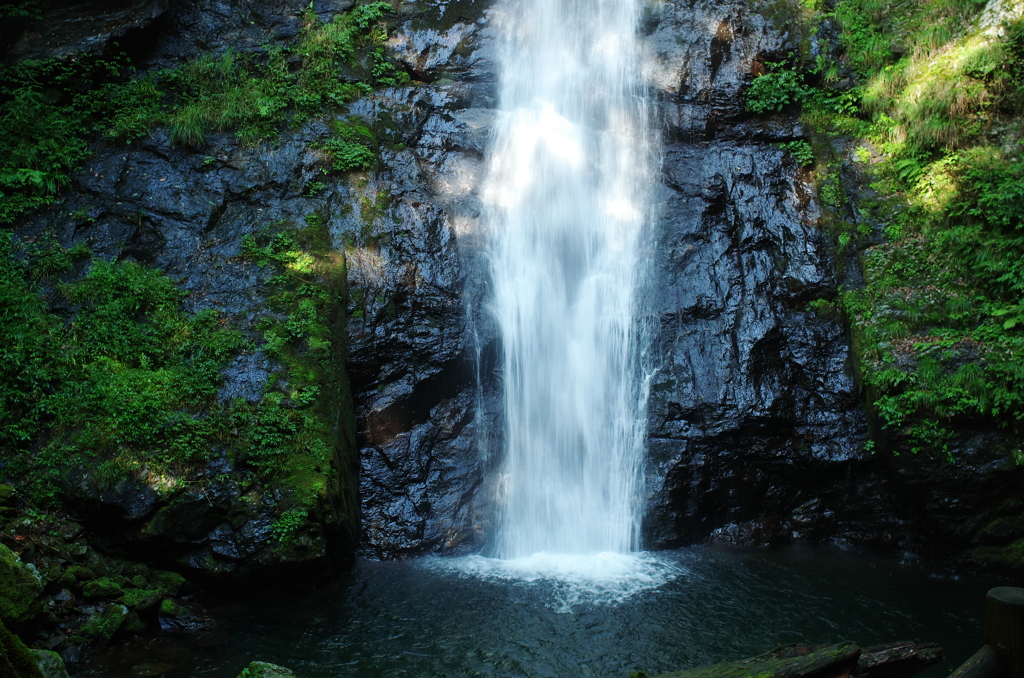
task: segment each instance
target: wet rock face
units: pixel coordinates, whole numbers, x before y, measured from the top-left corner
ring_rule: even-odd
[[[385,171],[370,181],[371,191],[383,189],[389,197],[387,216],[366,240],[348,249],[350,280],[354,291],[351,309],[349,367],[359,420],[363,534],[363,556],[390,558],[426,552],[475,549],[479,546],[477,524],[485,508],[476,495],[484,476],[475,368],[475,338],[468,305],[482,277],[479,255],[481,205],[477,194],[488,125],[493,115],[493,79],[486,62],[487,38],[479,2],[417,3],[391,41],[409,71],[417,78],[435,84],[393,93],[387,109],[406,149],[384,155]]]
[[[746,3],[663,2],[650,10],[645,22],[648,77],[664,104],[661,111],[669,140],[690,141],[736,135],[731,127],[745,118],[742,91],[755,75],[765,72],[764,63],[782,59],[798,47],[784,33]]]
[[[487,482],[500,450],[495,334],[482,304],[486,282],[480,255],[482,206],[477,194],[496,98],[486,0],[401,2],[389,47],[419,84],[381,92],[351,105],[346,113],[370,120],[382,144],[379,172],[326,177],[313,144],[329,134],[324,120],[284,132],[275,146],[243,147],[228,135],[212,135],[203,149],[176,148],[162,131],[131,146],[100,146],[64,203],[25,226],[27,236],[52,227],[64,244],[86,239],[103,257],[140,260],[180,277],[194,309],[219,308],[252,333],[266,303],[268,272],[241,257],[241,238],[275,222],[300,223],[312,213],[327,221],[336,250],[345,252],[350,292],[348,364],[358,428],[359,491],[362,515],[361,555],[384,558],[477,549],[487,536],[491,490]],[[864,538],[898,526],[868,524],[843,504],[850,491],[881,498],[885,493],[874,479],[851,480],[864,430],[849,372],[845,337],[836,321],[807,309],[811,302],[832,298],[835,286],[807,176],[772,143],[803,135],[793,117],[749,121],[743,110],[742,89],[767,62],[792,48],[784,35],[743,3],[662,2],[645,17],[647,67],[666,145],[656,261],[649,308],[656,331],[656,373],[651,394],[646,526],[649,546],[669,546],[710,539],[743,543],[822,538],[861,524]],[[83,514],[114,525],[126,543],[173,553],[177,563],[211,573],[244,573],[264,568],[272,551],[269,506],[247,500],[240,469],[199,471],[202,483],[171,496],[140,486],[101,491],[85,476],[68,484]],[[173,0],[164,13],[134,34],[134,49],[153,67],[163,67],[223,49],[254,50],[293,39],[301,28],[300,7],[276,1],[243,5],[229,0]],[[227,370],[223,398],[257,400],[276,365],[258,350],[238,357]],[[317,0],[313,7],[323,18],[352,4],[347,0]],[[327,535],[311,532],[306,556],[326,554]]]
[[[650,34],[651,70],[666,127],[661,220],[650,311],[657,318],[656,367],[649,405],[648,511],[645,528],[649,546],[671,546],[708,540],[741,543],[820,539],[833,533],[848,490],[846,477],[866,432],[850,370],[846,338],[837,320],[816,314],[808,304],[833,300],[836,286],[808,175],[771,142],[799,138],[802,131],[793,119],[750,120],[743,112],[742,88],[772,55],[788,49],[783,37],[763,18],[739,3],[682,5],[666,4]]]
[[[865,431],[850,373],[845,336],[836,320],[809,311],[809,303],[835,297],[835,282],[808,176],[772,142],[803,137],[799,124],[790,116],[752,122],[743,110],[742,89],[767,61],[792,47],[776,29],[741,3],[663,3],[646,18],[648,69],[665,131],[664,183],[650,312],[657,320],[657,372],[650,404],[647,538],[652,547],[708,540],[757,543],[782,539],[821,539],[835,533],[849,488],[846,479]],[[481,419],[466,350],[482,344],[496,351],[494,334],[479,306],[478,202],[473,193],[494,102],[487,60],[490,37],[478,24],[458,23],[445,31],[410,21],[396,41],[413,73],[433,64],[453,82],[430,95],[439,107],[422,106],[422,91],[398,126],[419,130],[406,138],[421,172],[416,197],[439,206],[458,236],[464,306],[445,284],[423,287],[427,325],[406,300],[389,320],[386,299],[405,299],[401,291],[413,274],[389,269],[394,281],[377,284],[387,291],[353,328],[350,362],[362,421],[361,482],[365,554],[380,557],[478,547],[489,531],[488,473],[498,456],[500,425],[494,391],[500,378],[484,360],[481,372],[485,394]],[[415,225],[432,218],[433,211],[405,203]],[[390,172],[399,177],[408,154],[389,158]]]
[[[102,2],[85,0],[41,0],[38,4],[39,18],[22,21],[13,31],[9,26],[0,30],[0,42],[10,43],[10,56],[17,59],[42,59],[80,54],[98,54],[110,49],[114,42],[132,33],[144,30],[165,14],[168,7],[168,0],[119,0]]]
[[[270,270],[242,257],[241,239],[276,223],[299,227],[313,214],[327,224],[336,251],[344,252],[349,280],[349,322],[348,371],[356,405],[363,521],[363,554],[388,558],[473,543],[474,489],[480,485],[475,377],[464,290],[474,284],[480,205],[475,193],[493,100],[493,79],[484,64],[483,1],[402,3],[390,47],[421,84],[379,92],[349,106],[342,116],[359,116],[372,126],[382,145],[378,172],[325,175],[325,160],[313,147],[330,133],[325,119],[283,133],[275,145],[243,146],[229,134],[211,134],[200,149],[175,146],[163,130],[128,146],[99,144],[62,203],[26,221],[19,230],[27,238],[51,231],[62,244],[84,241],[103,259],[140,261],[178,278],[192,310],[217,308],[258,342],[257,322],[268,314]],[[77,512],[122,547],[210,575],[248,575],[285,563],[325,561],[332,541],[350,542],[353,528],[326,506],[301,529],[294,552],[284,553],[272,535],[280,497],[250,491],[254,470],[215,456],[208,468],[191,469],[186,483],[168,485],[142,474],[108,488],[87,468],[70,473],[65,490]],[[275,1],[254,6],[208,0],[171,2],[162,16],[133,34],[131,51],[144,66],[167,67],[225,49],[252,50],[293,39],[302,26],[295,6]],[[241,354],[227,367],[221,398],[258,401],[279,365],[258,350]],[[318,1],[314,7],[324,21],[353,3]]]

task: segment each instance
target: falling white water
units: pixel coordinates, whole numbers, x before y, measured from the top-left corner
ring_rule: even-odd
[[[641,0],[511,0],[498,18],[504,36],[499,50],[500,100],[485,195],[490,213],[492,304],[502,339],[506,450],[497,556],[513,560],[539,553],[568,554],[625,553],[638,548],[646,394],[641,357],[644,333],[639,326],[639,287],[645,277],[645,225],[648,220],[653,148],[641,89],[637,29]]]

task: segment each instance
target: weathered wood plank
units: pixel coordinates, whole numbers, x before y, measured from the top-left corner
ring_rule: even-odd
[[[1000,678],[1007,675],[1008,666],[1003,655],[990,645],[985,645],[951,674],[948,678]]]
[[[755,657],[708,666],[697,667],[659,675],[654,678],[909,678],[942,659],[942,650],[939,645],[932,643],[899,642],[888,645],[872,647],[864,650],[854,643],[848,641],[832,645],[788,645]],[[646,673],[633,674],[637,678],[646,678]],[[995,677],[966,676],[962,678],[993,678]]]
[[[915,643],[907,641],[884,646],[873,647],[864,649],[858,661],[858,670],[861,678],[910,678],[926,668],[939,662],[943,657],[942,647],[934,643]]]
[[[856,667],[861,650],[854,642],[844,642],[823,647],[801,646],[786,646],[752,658],[687,669],[662,675],[655,678],[847,678]]]
[[[1001,654],[1006,663],[1010,678],[1024,678],[1024,589],[1015,587],[999,587],[988,590],[985,602],[985,644],[991,646]]]

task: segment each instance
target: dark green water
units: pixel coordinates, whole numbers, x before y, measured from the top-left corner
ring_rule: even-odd
[[[135,647],[119,647],[100,659],[83,676],[209,676],[233,678],[254,658],[291,667],[300,678],[540,677],[627,676],[636,669],[658,672],[757,654],[789,642],[828,643],[852,639],[863,646],[906,639],[939,642],[946,648],[946,660],[927,675],[944,676],[980,647],[984,592],[998,582],[943,578],[887,557],[829,548],[797,548],[748,550],[702,547],[657,554],[658,568],[674,571],[676,578],[615,604],[586,602],[588,596],[566,581],[514,581],[469,575],[436,560],[382,563],[362,562],[332,589],[303,597],[270,595],[212,609],[223,622],[218,630],[191,644],[165,635]]]

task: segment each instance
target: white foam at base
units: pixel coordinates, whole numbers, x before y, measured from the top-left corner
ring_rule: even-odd
[[[527,557],[512,559],[495,559],[476,555],[457,558],[425,558],[419,562],[428,569],[447,572],[483,580],[530,587],[533,594],[551,608],[559,612],[571,612],[574,607],[584,605],[617,605],[641,593],[655,589],[683,575],[686,571],[676,562],[672,562],[649,553],[636,553],[558,554],[542,552]]]

